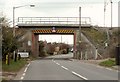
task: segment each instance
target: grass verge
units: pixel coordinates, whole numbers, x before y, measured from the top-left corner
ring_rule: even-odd
[[[9,72],[18,72],[21,68],[25,66],[26,63],[27,65],[27,61],[23,59],[20,60],[16,62],[15,62],[12,60],[10,61],[10,65],[6,65],[5,63],[2,63],[2,71]]]
[[[106,37],[107,39],[106,34],[105,32],[96,30],[92,28],[83,28],[82,31],[93,44],[95,45],[99,44],[100,45],[105,45],[103,44],[105,40],[106,42]]]
[[[103,61],[99,63],[99,65],[107,67],[111,67],[117,65],[115,63],[115,59],[109,59],[104,61]]]

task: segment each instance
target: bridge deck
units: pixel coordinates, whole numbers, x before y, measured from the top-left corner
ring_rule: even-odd
[[[46,27],[53,26],[62,27],[60,26],[67,27],[77,27],[78,29],[79,25],[79,17],[19,17],[18,20],[18,26],[21,27],[34,27],[32,26],[37,27]],[[83,17],[81,18],[82,22],[81,20],[81,26],[84,27],[91,27],[91,19],[88,17]]]

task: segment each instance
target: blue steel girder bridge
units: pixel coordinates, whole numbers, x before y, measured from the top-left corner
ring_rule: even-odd
[[[81,17],[81,24],[80,24],[79,17],[20,17],[18,18],[18,22],[17,26],[20,28],[26,29],[28,34],[27,33],[26,39],[27,37],[29,42],[30,40],[32,44],[30,50],[31,50],[33,55],[36,56],[40,55],[39,54],[39,48],[38,43],[39,39],[38,35],[41,34],[72,34],[74,37],[74,53],[76,50],[76,44],[78,40],[77,40],[79,36],[78,37],[77,31],[79,31],[79,25],[81,25],[82,28],[88,28],[92,26],[91,23],[91,19],[88,17]],[[76,54],[75,52],[74,54]]]

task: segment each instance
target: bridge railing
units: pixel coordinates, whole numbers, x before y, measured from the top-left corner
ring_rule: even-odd
[[[79,24],[79,17],[18,17],[18,23],[21,24]],[[90,24],[91,24],[91,20],[90,17],[81,17],[81,24],[84,24],[82,25],[86,24],[85,25]]]

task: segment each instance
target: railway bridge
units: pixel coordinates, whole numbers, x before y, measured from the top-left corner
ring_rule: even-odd
[[[37,57],[39,54],[39,47],[38,42],[39,38],[38,36],[40,35],[47,34],[51,35],[49,34],[60,34],[67,35],[67,34],[75,36],[74,37],[74,53],[75,55],[76,48],[76,44],[78,40],[77,41],[78,37],[77,39],[78,36],[77,31],[79,32],[79,30],[80,32],[79,27],[84,28],[88,28],[92,26],[91,23],[91,19],[88,17],[81,17],[81,21],[79,21],[79,17],[18,17],[18,21],[17,26],[20,28],[27,30],[26,36],[22,36],[25,38],[27,38],[28,42],[32,44],[30,45],[28,45],[30,49],[30,50],[35,57]]]

